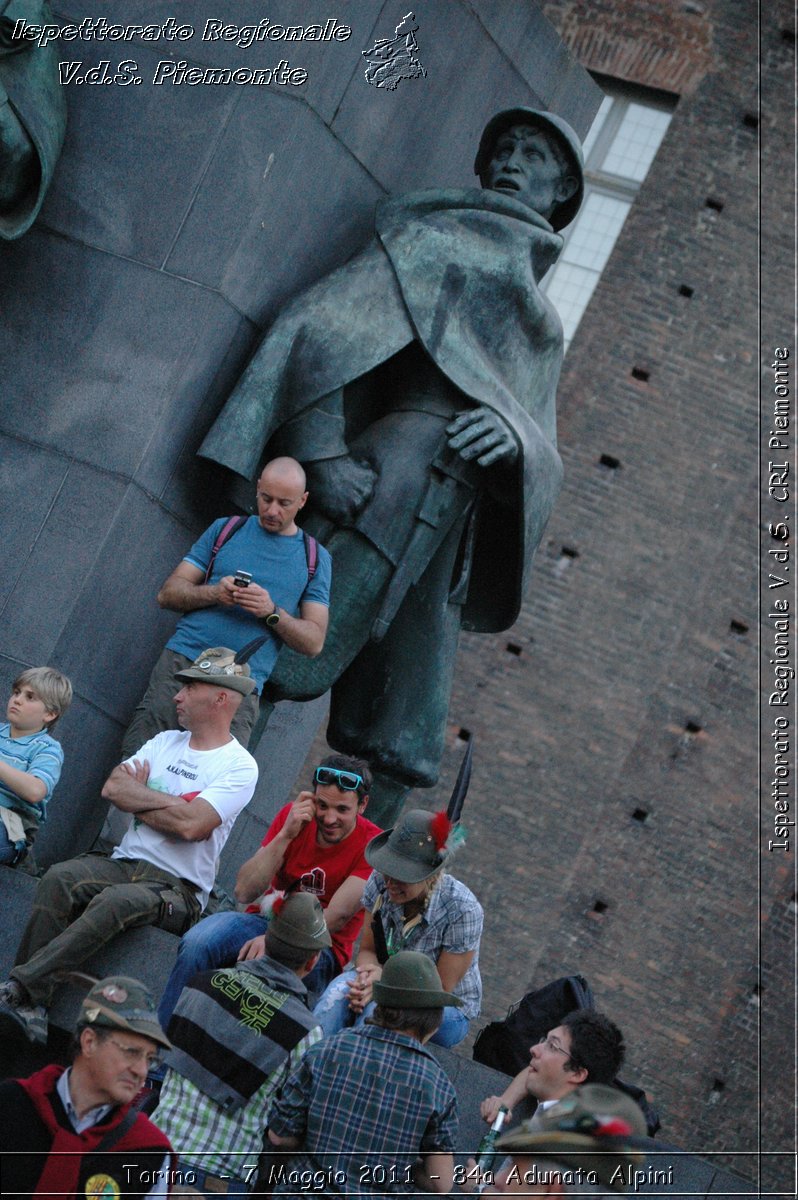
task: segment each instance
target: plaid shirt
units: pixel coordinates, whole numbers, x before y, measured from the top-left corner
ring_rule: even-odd
[[[374,871],[364,888],[363,905],[367,912],[372,912],[378,897],[382,898],[380,913],[389,951],[392,955],[400,950],[412,950],[425,954],[436,962],[442,951],[458,954],[474,951],[474,959],[463,977],[452,990],[463,1002],[462,1013],[470,1020],[480,1015],[482,987],[478,964],[480,939],[483,925],[483,910],[476,898],[466,886],[445,873],[432,894],[420,921],[404,932],[404,914],[402,906],[392,903],[388,897],[382,875]]]
[[[173,1070],[167,1071],[154,1121],[167,1136],[180,1159],[211,1174],[221,1176],[230,1175],[245,1182],[254,1182],[269,1109],[287,1077],[297,1069],[306,1051],[321,1039],[321,1029],[316,1025],[291,1051],[283,1067],[275,1071],[243,1107],[231,1114],[227,1114],[192,1082]]]
[[[421,1152],[453,1153],[458,1127],[457,1104],[454,1088],[432,1054],[412,1036],[370,1025],[343,1031],[314,1047],[290,1079],[269,1114],[269,1127],[278,1135],[302,1137],[302,1150],[294,1161],[286,1161],[285,1172],[323,1172],[325,1185],[317,1190],[326,1194],[385,1195],[414,1192],[411,1171]],[[303,1188],[288,1177],[275,1185],[274,1194],[299,1194]]]

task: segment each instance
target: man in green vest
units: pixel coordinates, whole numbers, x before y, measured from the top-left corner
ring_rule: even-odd
[[[68,1068],[51,1064],[26,1079],[7,1080],[0,1085],[0,1152],[3,1156],[3,1192],[10,1195],[43,1196],[124,1195],[128,1197],[166,1197],[175,1167],[168,1139],[147,1117],[130,1106],[144,1085],[148,1070],[158,1065],[158,1053],[171,1047],[158,1022],[153,999],[145,984],[125,976],[114,976],[95,982],[83,1001],[75,1033],[73,1062]]]

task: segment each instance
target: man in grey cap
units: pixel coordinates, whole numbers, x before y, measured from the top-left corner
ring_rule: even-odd
[[[263,453],[291,453],[305,465],[311,499],[306,527],[324,540],[335,560],[328,636],[322,653],[311,662],[284,647],[264,692],[267,699],[308,698],[333,688],[328,739],[339,751],[366,756],[376,774],[371,810],[379,824],[390,824],[406,788],[437,783],[459,629],[493,632],[508,628],[518,615],[536,549],[559,488],[563,468],[556,449],[555,397],[563,350],[562,323],[538,284],[563,247],[558,231],[574,217],[583,194],[581,147],[573,129],[554,113],[519,107],[496,114],[483,132],[474,168],[483,189],[434,189],[383,199],[376,209],[376,239],[365,250],[292,301],[274,323],[199,451],[250,479]]]
[[[311,1178],[313,1192],[329,1195],[388,1195],[420,1190],[450,1193],[453,1179],[453,1156],[458,1128],[456,1096],[451,1083],[425,1045],[438,1028],[444,1007],[462,1004],[456,996],[444,990],[433,961],[415,951],[400,951],[388,961],[372,990],[377,1006],[370,1024],[338,1033],[312,1049],[289,1079],[269,1114],[269,1141],[278,1148],[301,1148],[301,1153],[291,1164],[273,1164],[269,1181],[278,1195],[301,1195],[303,1179]]]
[[[47,1035],[47,1010],[58,982],[120,932],[136,926],[155,925],[180,935],[199,918],[212,888],[220,854],[236,818],[252,797],[259,772],[252,756],[230,735],[230,724],[240,702],[254,687],[248,668],[223,646],[205,650],[193,665],[177,673],[183,685],[174,699],[181,729],[163,732],[144,744],[135,758],[128,759],[113,770],[103,789],[103,797],[133,818],[130,828],[109,857],[93,853],[53,865],[41,879],[8,982],[0,987],[0,1016],[22,1029],[30,1041],[45,1042]]]
[[[497,1149],[511,1155],[494,1177],[489,1170],[480,1181],[474,1160],[469,1160],[464,1190],[482,1193],[506,1193],[558,1197],[568,1192],[605,1194],[609,1191],[625,1192],[636,1177],[642,1157],[635,1149],[646,1134],[646,1123],[640,1108],[630,1097],[616,1089],[602,1084],[587,1084],[576,1088],[544,1112],[536,1123],[527,1122],[497,1140]]]
[[[0,1151],[3,1155],[3,1194],[33,1196],[166,1196],[175,1166],[168,1138],[144,1115],[130,1108],[160,1050],[171,1048],[157,1020],[153,998],[143,982],[123,976],[112,976],[94,983],[82,1003],[76,1026],[71,1067],[48,1065],[26,1079],[7,1080],[0,1085]]]
[[[301,891],[276,902],[265,937],[266,955],[226,969],[201,972],[184,988],[168,1027],[173,1047],[155,1119],[178,1153],[182,1179],[202,1192],[246,1195],[255,1183],[269,1108],[290,1073],[297,1069],[305,1053],[321,1038],[321,1031],[306,1005],[306,991],[302,980],[331,941],[318,897]]]

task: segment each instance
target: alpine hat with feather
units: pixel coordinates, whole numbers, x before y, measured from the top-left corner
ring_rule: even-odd
[[[418,883],[430,877],[445,866],[464,839],[464,832],[459,824],[462,809],[470,782],[473,739],[468,742],[447,810],[434,813],[420,809],[413,809],[403,813],[395,826],[372,839],[365,848],[365,857],[370,866],[384,875],[404,883]]]
[[[256,689],[256,683],[251,677],[247,660],[262,645],[266,638],[262,636],[249,643],[237,652],[225,647],[215,647],[204,650],[190,666],[183,668],[175,673],[175,679],[182,681],[198,681],[239,692],[246,697]]]

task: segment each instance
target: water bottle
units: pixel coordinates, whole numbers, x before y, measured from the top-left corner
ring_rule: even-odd
[[[476,1164],[482,1172],[489,1167],[494,1155],[495,1145],[508,1113],[508,1108],[502,1104],[499,1109],[496,1117],[491,1125],[489,1130],[480,1141],[476,1157]]]

